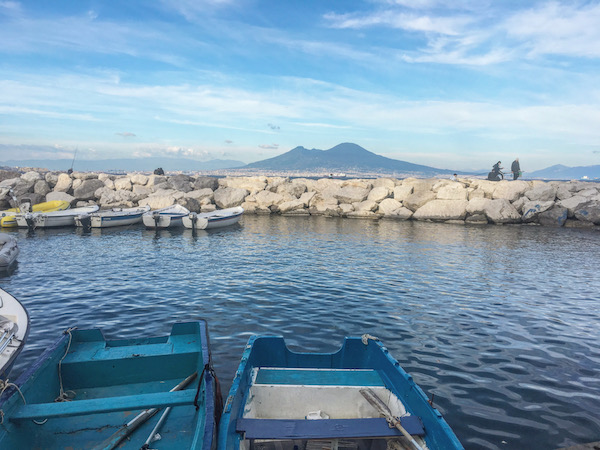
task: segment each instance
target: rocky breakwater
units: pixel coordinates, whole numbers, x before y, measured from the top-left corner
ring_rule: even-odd
[[[493,182],[477,179],[461,179],[457,181],[434,179],[351,179],[347,180],[274,177],[231,177],[221,178],[181,175],[167,176],[136,174],[118,176],[101,173],[43,173],[32,171],[0,181],[0,198],[11,189],[18,199],[28,198],[33,203],[55,200],[68,200],[74,207],[96,203],[102,208],[143,206],[148,205],[154,210],[177,203],[195,212],[204,212],[241,205],[248,214],[314,215],[356,218],[408,220],[479,224],[512,224],[521,223],[554,226],[591,227],[600,225],[600,185],[596,183],[573,181],[566,182],[520,181],[507,181]],[[0,210],[10,206],[7,194],[0,202]]]

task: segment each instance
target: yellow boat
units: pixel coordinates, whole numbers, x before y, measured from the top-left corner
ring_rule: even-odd
[[[45,202],[33,205],[32,212],[48,212],[64,210],[70,208],[70,203],[67,201],[54,200],[54,201]],[[3,227],[16,227],[17,223],[14,216],[18,213],[23,212],[18,208],[12,208],[4,211],[0,211],[0,225]]]

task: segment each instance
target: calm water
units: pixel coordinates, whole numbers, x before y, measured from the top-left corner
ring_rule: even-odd
[[[174,321],[205,318],[209,324],[215,366],[226,394],[248,336],[259,333],[283,334],[295,350],[334,351],[346,335],[372,334],[379,337],[428,395],[435,394],[435,402],[466,448],[551,448],[600,440],[600,240],[599,231],[511,226],[472,227],[425,223],[318,218],[245,216],[236,227],[193,235],[190,230],[156,232],[134,227],[85,233],[76,229],[12,231],[19,239],[21,251],[17,268],[9,274],[0,275],[0,285],[21,300],[30,311],[32,327],[29,342],[12,374],[13,379],[69,326],[100,327],[112,338],[167,334]]]

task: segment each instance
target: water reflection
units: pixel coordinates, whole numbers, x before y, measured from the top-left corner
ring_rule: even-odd
[[[598,233],[593,231],[515,226],[485,227],[406,222],[355,220],[331,218],[245,216],[238,226],[219,230],[149,230],[139,227],[81,232],[73,229],[15,231],[21,250],[18,265],[12,274],[0,277],[1,285],[26,303],[33,321],[30,342],[14,370],[18,373],[68,326],[102,327],[108,337],[168,333],[174,321],[207,318],[217,371],[227,391],[245,342],[251,334],[283,334],[295,350],[334,351],[346,335],[372,334],[378,336],[435,402],[467,448],[552,448],[600,439],[600,387],[597,382],[600,362],[598,291]]]

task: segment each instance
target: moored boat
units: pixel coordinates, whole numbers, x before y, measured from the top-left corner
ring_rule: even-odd
[[[130,449],[150,448],[171,449],[200,449],[209,450],[214,449],[216,381],[211,367],[207,327],[205,321],[173,324],[170,336],[150,337],[112,341],[106,340],[99,329],[84,330],[70,329],[14,382],[20,388],[7,391],[0,399],[0,408],[3,412],[3,425],[0,429],[0,448],[111,448]],[[152,443],[158,432],[161,440],[156,444]]]
[[[0,226],[5,227],[17,227],[17,223],[15,215],[19,213],[34,212],[49,212],[66,210],[70,207],[70,203],[67,201],[62,201],[56,200],[36,204],[31,207],[31,211],[26,207],[13,208],[0,212]]]
[[[29,330],[29,316],[25,307],[14,297],[4,290],[0,289],[0,384],[6,382],[11,369],[17,357],[25,345]]]
[[[92,213],[98,211],[99,207],[98,205],[89,206],[45,213],[38,212],[24,213],[19,213],[15,215],[18,227],[34,229],[39,228],[58,227],[75,226],[75,218],[79,215]]]
[[[4,270],[11,266],[16,260],[19,253],[19,250],[16,238],[5,233],[0,233],[0,270]]]
[[[238,206],[238,207],[229,208],[202,213],[191,213],[184,217],[183,216],[182,223],[186,228],[197,229],[213,229],[233,225],[239,221],[244,211],[243,208]]]
[[[423,392],[381,343],[371,336],[365,335],[361,338],[348,338],[336,353],[297,353],[289,350],[282,337],[252,337],[245,350],[228,396],[219,429],[218,448],[222,450],[280,450],[332,448],[381,450],[399,448],[463,449],[460,442],[437,410],[431,406]]]
[[[76,226],[86,228],[102,228],[120,226],[132,225],[142,221],[142,215],[150,210],[149,206],[144,207],[126,208],[114,208],[106,210],[100,210],[96,212],[82,214],[75,217],[75,222]]]
[[[179,204],[175,204],[170,206],[156,210],[149,211],[143,214],[142,218],[144,225],[148,228],[167,228],[178,227],[182,225],[182,218],[191,213],[188,209]]]

